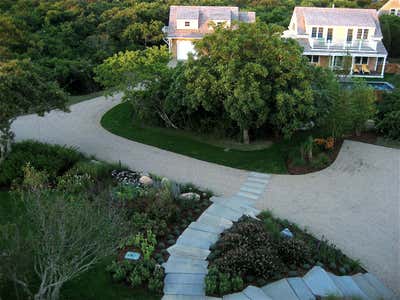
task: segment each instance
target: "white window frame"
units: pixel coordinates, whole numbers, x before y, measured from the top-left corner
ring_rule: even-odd
[[[389,14],[392,15],[397,15],[397,9],[393,8],[391,10],[390,8]]]
[[[191,25],[190,26],[190,21],[185,21],[184,26],[186,27],[190,27]]]
[[[308,55],[308,56],[310,59],[310,63],[313,64],[318,64],[319,66],[320,62],[320,56],[318,55]],[[316,57],[318,58],[316,62],[314,60],[315,56]]]
[[[326,40],[328,43],[333,41],[334,29],[333,27],[329,27],[331,28],[327,28],[326,36]],[[330,39],[328,39],[329,37],[329,30],[331,30],[331,34]]]
[[[312,37],[310,38],[319,39],[323,39],[324,37],[324,27],[312,26],[310,36]],[[316,28],[316,35],[317,36],[313,37],[313,29]],[[322,28],[322,33],[320,37],[319,34],[321,31]]]
[[[346,38],[346,42],[351,43],[354,39],[354,28],[347,28]],[[350,40],[348,39],[349,35],[349,33],[350,29],[352,33],[351,34],[351,38]]]
[[[361,64],[368,65],[369,63],[369,57],[361,56],[355,56],[354,59],[354,64],[359,65],[363,65]],[[363,63],[364,58],[365,59],[367,59],[367,62],[365,63]],[[358,57],[359,59],[360,57],[360,62],[358,62],[356,61]]]
[[[356,28],[356,40],[367,40],[369,39],[371,30],[368,28]],[[364,38],[365,33],[367,30],[368,36],[367,34],[367,38]],[[359,31],[361,31],[361,35],[359,39],[358,35],[359,37]]]

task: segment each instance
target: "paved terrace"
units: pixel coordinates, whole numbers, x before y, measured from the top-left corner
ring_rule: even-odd
[[[308,229],[317,236],[324,236],[333,242],[347,254],[362,261],[369,272],[376,275],[400,295],[400,150],[392,149],[355,142],[346,141],[335,163],[325,170],[311,174],[298,176],[282,175],[273,175],[266,191],[257,204],[258,209],[270,209],[279,217],[286,218]],[[12,124],[17,140],[32,139],[76,147],[83,152],[107,161],[121,162],[133,169],[156,173],[181,182],[191,182],[202,187],[208,188],[221,195],[229,196],[238,190],[247,178],[248,172],[201,161],[124,139],[107,132],[99,124],[102,115],[119,101],[120,95],[113,100],[100,97],[72,106],[70,114],[54,110],[43,118],[31,115],[21,117]]]

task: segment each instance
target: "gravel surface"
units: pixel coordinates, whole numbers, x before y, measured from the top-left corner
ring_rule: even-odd
[[[333,242],[347,254],[362,261],[367,270],[375,274],[400,295],[400,150],[387,148],[356,142],[345,141],[338,157],[333,165],[322,171],[306,175],[273,175],[267,189],[258,204],[258,208],[272,210],[276,216],[289,219],[319,236],[324,236]],[[70,113],[53,111],[44,117],[38,117],[34,115],[23,116],[14,121],[13,128],[17,140],[34,139],[46,142],[77,147],[82,152],[93,155],[102,160],[113,162],[120,162],[135,170],[149,172],[168,177],[179,182],[191,182],[199,186],[213,190],[217,194],[229,196],[236,192],[248,176],[248,172],[205,162],[138,143],[113,135],[102,128],[99,123],[103,114],[120,101],[120,95],[116,95],[113,100],[101,97],[73,105]]]

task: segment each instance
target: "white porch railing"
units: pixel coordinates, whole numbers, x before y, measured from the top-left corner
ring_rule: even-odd
[[[345,41],[328,41],[325,39],[309,38],[310,47],[313,49],[324,50],[342,50],[355,51],[372,52],[376,52],[377,48],[377,41],[367,40],[357,40],[349,42]]]

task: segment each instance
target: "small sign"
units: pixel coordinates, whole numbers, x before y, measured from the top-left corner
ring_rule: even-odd
[[[126,253],[124,258],[130,260],[139,260],[140,256],[140,253],[136,252],[129,251],[127,252]]]

